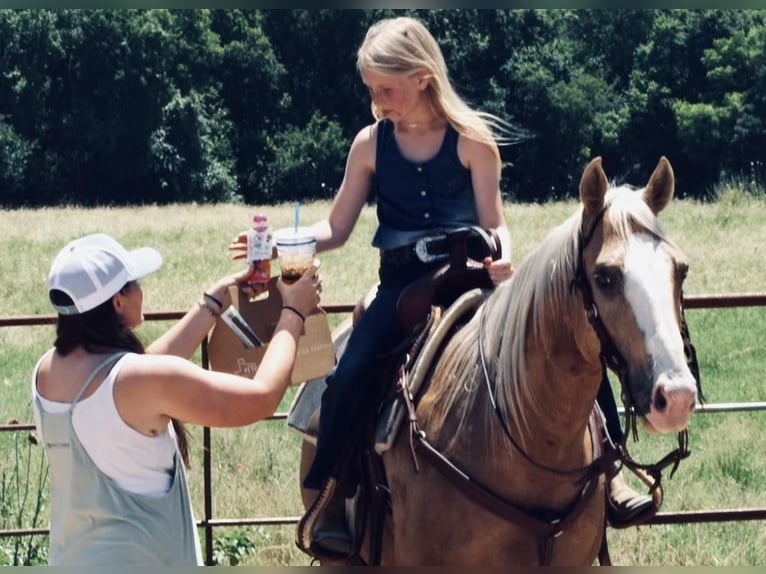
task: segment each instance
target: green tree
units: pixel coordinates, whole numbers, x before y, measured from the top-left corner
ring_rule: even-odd
[[[520,199],[538,201],[573,196],[577,191],[577,181],[584,165],[594,154],[604,155],[619,149],[619,138],[628,113],[622,94],[615,90],[615,82],[610,83],[605,79],[603,58],[593,57],[600,50],[567,32],[580,29],[582,18],[589,18],[589,11],[532,10],[523,12],[511,24],[515,26],[531,26],[535,35],[518,35],[515,45],[506,47],[502,73],[495,81],[508,91],[507,109],[513,109],[523,126],[531,130],[535,137],[515,147],[515,167],[510,173],[511,193]]]
[[[343,137],[341,125],[317,112],[303,128],[291,127],[279,132],[266,141],[275,159],[269,165],[262,182],[262,189],[265,201],[274,202],[299,200],[303,198],[315,198],[328,199],[333,197],[342,178],[345,166],[344,159],[348,150],[347,140]]]
[[[0,200],[0,205],[6,205],[10,206],[22,204],[25,193],[30,159],[35,151],[35,145],[21,137],[10,124],[6,123],[5,119],[0,115],[0,189],[4,190]]]
[[[0,10],[0,177],[4,205],[96,204],[181,201],[246,201],[250,203],[331,196],[342,178],[346,153],[356,131],[371,121],[368,97],[355,66],[357,49],[369,25],[383,17],[409,13],[425,21],[442,48],[454,86],[472,106],[507,118],[532,136],[500,150],[505,164],[501,186],[506,197],[537,201],[576,195],[577,178],[587,160],[600,154],[620,180],[642,180],[662,154],[673,161],[679,194],[702,197],[721,175],[763,179],[766,130],[766,17],[760,10],[479,10],[475,9],[295,10]]]
[[[695,153],[695,142],[706,141],[703,124],[714,123],[718,129],[713,133],[716,137],[717,151],[723,151],[721,170],[724,176],[743,178],[757,187],[765,182],[764,159],[766,155],[766,52],[766,19],[760,11],[740,11],[738,23],[726,36],[715,39],[711,48],[705,50],[703,58],[709,88],[706,92],[706,104],[699,104],[700,114],[695,118],[690,117],[688,110],[679,111],[678,115],[688,120],[689,131],[683,141],[687,144],[690,153]]]
[[[271,124],[262,131],[266,146],[258,170],[264,176],[258,183],[268,200],[331,197],[342,180],[347,152],[354,135],[364,125],[371,122],[369,98],[356,69],[356,50],[372,17],[368,10],[277,10],[265,12],[264,26],[278,59],[286,70],[280,101],[279,121]]]
[[[269,164],[275,160],[267,141],[281,126],[284,117],[289,113],[291,102],[286,84],[287,72],[263,27],[265,15],[262,11],[244,10],[215,10],[212,25],[221,42],[222,53],[221,62],[216,72],[220,79],[222,104],[228,112],[231,123],[232,152],[234,156],[239,193],[246,202],[261,203],[267,196],[262,183]]]
[[[649,165],[660,154],[668,155],[673,163],[677,178],[677,193],[702,198],[725,170],[736,124],[741,131],[740,135],[748,139],[758,132],[757,122],[739,122],[749,97],[725,87],[725,67],[733,65],[740,70],[744,63],[741,52],[730,51],[727,64],[721,68],[715,69],[721,55],[717,49],[732,45],[743,31],[763,27],[762,16],[751,10],[657,10],[651,31],[645,42],[638,47],[628,95],[632,116],[623,136],[623,147],[630,148],[635,165]],[[743,76],[744,83],[751,80]]]

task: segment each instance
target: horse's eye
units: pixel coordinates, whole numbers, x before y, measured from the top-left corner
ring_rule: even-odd
[[[686,278],[689,270],[689,267],[687,263],[680,262],[676,266],[676,272],[677,278],[679,282],[683,282]]]
[[[606,292],[613,291],[619,287],[621,283],[621,275],[618,269],[612,267],[602,266],[597,266],[593,272],[593,278],[594,282],[599,289]]]

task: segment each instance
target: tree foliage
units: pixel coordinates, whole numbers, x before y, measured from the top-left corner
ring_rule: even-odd
[[[574,196],[583,164],[601,154],[611,173],[629,181],[643,181],[661,154],[670,157],[676,171],[679,194],[703,199],[721,177],[742,177],[763,180],[766,143],[766,16],[761,10],[533,10],[220,10],[57,10],[0,10],[0,204],[7,207],[69,204],[92,205],[146,203],[243,201],[254,204],[331,197],[342,179],[347,149],[354,134],[371,119],[368,97],[356,71],[355,54],[369,24],[383,17],[407,13],[422,19],[441,44],[455,89],[473,106],[511,120],[533,136],[504,149],[503,193],[511,199],[535,201]]]

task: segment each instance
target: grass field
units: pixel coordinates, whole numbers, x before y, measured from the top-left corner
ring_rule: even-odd
[[[162,207],[22,210],[0,211],[2,266],[0,277],[0,317],[51,314],[46,295],[46,275],[53,256],[67,240],[89,232],[106,231],[130,247],[150,244],[162,252],[166,261],[159,272],[143,280],[146,311],[187,309],[215,279],[238,268],[226,252],[230,239],[248,224],[257,208],[239,205],[202,206],[179,205]],[[735,191],[724,192],[716,203],[676,201],[661,215],[667,229],[690,258],[691,268],[685,290],[687,294],[766,292],[766,201]],[[695,414],[690,430],[691,457],[683,462],[672,481],[666,475],[663,511],[766,507],[766,413]],[[301,510],[297,484],[298,437],[285,429],[283,421],[272,421],[241,429],[213,430],[215,517],[296,516]],[[686,311],[699,359],[707,402],[766,401],[766,308]],[[609,532],[611,554],[615,565],[757,565],[766,563],[766,527],[763,521],[737,523],[652,526]],[[39,468],[45,468],[40,446],[30,444],[25,433],[0,433],[0,529],[47,525],[46,491],[37,497]],[[37,358],[52,342],[52,326],[0,328],[0,420],[30,422],[29,375]],[[366,208],[347,246],[321,255],[325,304],[355,302],[376,280],[377,253],[369,244],[375,225],[374,209]],[[221,562],[271,566],[309,564],[308,558],[295,549],[293,526],[216,529],[216,550]],[[505,205],[514,240],[514,259],[517,263],[548,231],[575,211],[574,201],[540,205]],[[0,564],[44,562],[44,537],[27,540],[0,539]],[[641,460],[653,462],[673,447],[675,438],[642,435],[631,451]],[[193,428],[192,490],[196,515],[202,514],[201,429]],[[292,224],[292,210],[289,205],[263,207],[275,228]],[[330,205],[325,201],[302,206],[302,218],[307,224],[323,216]],[[147,342],[168,326],[160,321],[144,324],[138,333]],[[279,410],[286,410],[295,392],[291,389]],[[333,326],[344,317],[333,316]]]

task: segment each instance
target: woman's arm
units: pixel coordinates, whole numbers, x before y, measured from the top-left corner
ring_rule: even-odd
[[[231,305],[231,300],[228,287],[244,282],[249,275],[249,270],[237,275],[232,275],[222,278],[201,295],[198,300],[180,320],[156,340],[146,347],[146,354],[154,354],[173,355],[189,359],[212,327],[220,313]]]
[[[280,281],[278,285],[285,305],[297,309],[299,313],[287,308],[282,310],[272,338],[259,367],[253,379],[204,369],[184,359],[167,355],[143,355],[126,364],[119,374],[115,387],[115,401],[122,418],[136,430],[150,436],[164,429],[171,417],[186,422],[213,427],[228,427],[249,424],[273,414],[290,384],[299,339],[304,327],[304,317],[310,314],[319,302],[319,280],[314,265],[294,285],[286,286]]]

